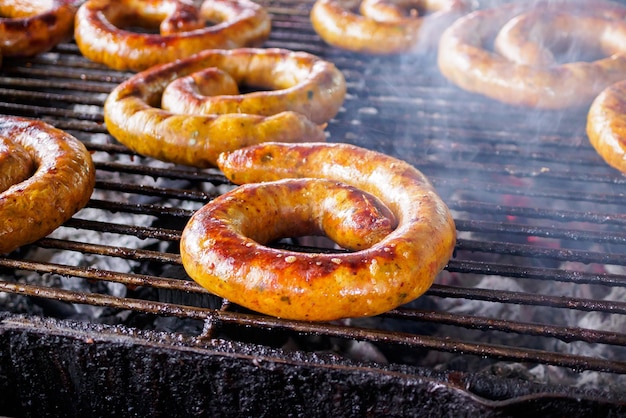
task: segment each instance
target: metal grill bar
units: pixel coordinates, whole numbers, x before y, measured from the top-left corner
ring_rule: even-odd
[[[561,281],[576,284],[597,284],[605,286],[622,286],[626,285],[626,275],[599,273],[595,273],[557,269],[530,267],[524,267],[493,262],[489,263],[473,261],[465,261],[451,260],[446,269],[451,272],[456,272],[487,275],[499,275],[505,277],[510,277],[541,280]]]
[[[626,304],[622,302],[614,302],[594,300],[589,300],[567,297],[533,295],[524,293],[499,290],[453,287],[440,286],[435,284],[427,293],[433,296],[464,298],[470,300],[479,300],[502,303],[509,303],[576,309],[587,311],[598,311],[610,313],[617,313],[621,314],[626,313]]]
[[[45,287],[0,282],[0,290],[21,294],[33,294],[39,297],[47,297],[72,303],[85,304],[121,309],[129,309],[152,314],[177,316],[201,320],[208,320],[273,330],[279,329],[367,341],[398,344],[418,348],[427,348],[451,352],[483,356],[487,353],[491,357],[503,360],[538,362],[572,368],[578,370],[592,370],[619,373],[626,373],[626,362],[617,361],[609,362],[589,357],[547,352],[531,349],[519,349],[489,344],[477,344],[454,341],[444,338],[422,336],[396,332],[392,333],[353,327],[347,328],[336,325],[301,323],[251,315],[226,312],[166,303],[141,300],[57,289],[53,291]]]
[[[505,205],[490,205],[477,201],[465,201],[459,200],[450,205],[450,209],[475,213],[488,213],[496,215],[504,215],[528,218],[547,219],[552,219],[564,222],[573,222],[573,221],[622,226],[626,225],[626,217],[617,214],[613,214],[598,212],[586,212],[566,210],[555,211],[538,208],[533,208]],[[599,199],[589,199],[597,202]]]
[[[146,239],[150,238],[159,239],[167,241],[176,241],[180,239],[180,231],[154,227],[146,227],[130,225],[126,225],[76,218],[72,218],[63,225],[79,229],[84,229],[88,230],[120,234],[134,236],[141,239]]]
[[[433,178],[434,183],[444,189],[451,188],[455,189],[462,188],[468,191],[480,190],[485,193],[489,193],[524,196],[538,199],[548,199],[554,201],[558,200],[579,202],[590,202],[602,205],[624,204],[626,198],[621,194],[610,194],[587,192],[583,191],[579,192],[568,190],[547,189],[539,190],[519,190],[507,185],[479,181],[465,182],[454,179],[442,179],[438,177]],[[547,209],[548,218],[556,219],[568,213],[568,209],[562,210]],[[606,214],[599,219],[603,222],[610,222],[613,218],[620,219],[622,214],[616,213]],[[492,211],[498,208],[500,205],[489,205]],[[619,180],[615,179],[611,182],[616,184]],[[593,217],[595,212],[588,214]],[[514,210],[520,210],[519,207]]]
[[[503,255],[511,255],[535,259],[536,258],[542,258],[563,261],[576,261],[584,263],[592,263],[624,265],[624,257],[622,253],[605,253],[580,250],[560,249],[555,249],[525,244],[519,244],[505,243],[497,241],[482,241],[461,239],[457,241],[457,250],[464,250],[474,252],[496,253]]]

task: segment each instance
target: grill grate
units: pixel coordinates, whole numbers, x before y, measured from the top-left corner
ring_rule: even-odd
[[[108,91],[130,75],[108,70],[82,58],[71,42],[27,61],[6,61],[0,71],[0,113],[37,117],[82,139],[93,153],[98,171],[96,193],[85,210],[61,227],[65,234],[60,238],[55,235],[0,259],[4,311],[23,313],[22,297],[101,307],[118,313],[123,311],[206,322],[194,330],[203,339],[222,338],[222,327],[282,332],[299,341],[307,337],[363,341],[382,347],[410,348],[416,354],[409,359],[387,355],[388,362],[450,368],[477,373],[497,361],[556,366],[574,378],[590,371],[601,372],[614,388],[626,378],[626,298],[625,177],[605,165],[589,145],[584,132],[585,110],[534,112],[504,106],[458,90],[445,82],[429,57],[371,58],[339,51],[322,44],[308,23],[309,2],[268,2],[273,18],[273,32],[266,46],[308,51],[331,60],[345,73],[349,93],[342,111],[329,125],[330,141],[347,142],[395,155],[417,166],[431,179],[454,213],[459,236],[455,256],[431,290],[416,303],[373,319],[326,324],[310,324],[265,317],[210,298],[205,291],[182,275],[177,245],[183,225],[192,212],[229,185],[216,170],[198,171],[138,157],[107,135],[101,110]],[[123,297],[89,290],[62,289],[48,279],[51,275],[85,279],[89,283],[122,283],[128,292]],[[118,259],[131,261],[132,271],[118,271],[113,267],[95,267],[87,262],[74,263],[72,254],[91,255],[115,266]],[[591,312],[605,318],[597,328],[578,323],[553,322],[555,317],[580,317]],[[490,276],[504,287],[489,287],[480,280]],[[50,254],[69,254],[68,262],[59,263]],[[92,232],[97,241],[75,238]],[[40,308],[33,313],[49,316],[56,315]],[[302,345],[298,350],[314,350],[319,347]]]

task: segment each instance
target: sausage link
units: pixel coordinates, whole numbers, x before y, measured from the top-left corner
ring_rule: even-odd
[[[95,185],[95,169],[90,155],[82,143],[68,134],[40,121],[8,116],[0,116],[0,138],[24,149],[29,153],[36,168],[32,176],[11,186],[0,194],[0,253],[8,253],[23,245],[33,242],[49,234],[87,204]]]
[[[455,225],[448,209],[424,175],[409,164],[386,155],[345,144],[308,143],[304,144],[265,143],[220,155],[219,165],[227,177],[237,184],[261,183],[230,192],[204,206],[193,215],[182,234],[181,253],[183,264],[190,277],[213,293],[253,310],[278,317],[314,321],[332,320],[341,318],[376,315],[410,301],[426,291],[451,257],[456,237]],[[344,183],[377,197],[391,212],[397,221],[397,228],[370,246],[350,253],[304,253],[271,248],[263,244],[278,237],[302,232],[302,218],[289,215],[303,206],[317,206],[323,198],[318,193],[286,195],[289,190],[276,191],[273,187],[287,187],[282,179],[320,178]],[[310,222],[303,232],[311,233]],[[247,193],[248,187],[255,193]]]
[[[607,86],[626,77],[626,7],[611,2],[597,1],[550,1],[537,3],[532,6],[515,4],[477,11],[458,20],[443,33],[439,46],[438,63],[441,73],[461,88],[510,104],[549,109],[555,109],[587,105]],[[543,45],[560,37],[561,43],[568,38],[580,42],[580,46],[597,46],[596,54],[606,54],[603,58],[590,62],[582,61],[561,63],[555,62],[550,50]],[[496,52],[484,47],[487,40],[496,38]]]
[[[588,113],[586,131],[591,144],[602,158],[612,167],[626,174],[626,81],[622,81],[614,84],[608,87],[598,95],[591,105]]]
[[[360,14],[356,11],[361,4],[361,0],[316,0],[310,14],[311,22],[315,31],[326,43],[343,49],[361,53],[384,55],[408,52],[423,52],[432,49],[437,43],[443,29],[469,9],[468,1],[462,0],[450,0],[430,1],[418,0],[382,2],[378,0],[368,2],[362,7],[366,15]],[[402,9],[411,5],[425,9],[424,15],[414,15],[403,16]]]
[[[188,57],[200,51],[211,49],[227,49],[259,46],[268,38],[271,28],[271,20],[264,8],[250,0],[216,0],[204,1],[199,9],[183,0],[88,0],[79,9],[76,15],[75,34],[76,42],[82,54],[90,60],[104,64],[114,69],[139,71],[161,64]],[[159,25],[160,33],[139,33],[124,29],[133,26],[145,26],[149,28]],[[214,25],[206,26],[205,21],[218,22]]]
[[[5,0],[0,3],[0,30],[0,52],[2,56],[32,56],[49,50],[62,41],[71,39],[75,15],[77,7],[72,1],[66,0]]]
[[[291,142],[324,140],[323,128],[317,125],[326,122],[337,113],[344,100],[346,88],[344,76],[334,65],[310,54],[279,49],[242,49],[231,50],[207,50],[186,59],[147,70],[134,76],[114,89],[107,99],[104,108],[106,127],[115,138],[140,154],[167,161],[199,167],[214,166],[220,153],[267,141]],[[227,73],[240,85],[277,89],[222,97],[210,107],[211,114],[180,114],[158,108],[164,91],[171,81],[214,66]]]

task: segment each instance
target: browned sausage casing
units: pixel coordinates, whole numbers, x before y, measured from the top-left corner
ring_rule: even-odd
[[[181,77],[174,80],[164,89],[161,101],[161,108],[177,113],[194,114],[207,114],[216,113],[213,107],[214,105],[218,106],[222,96],[228,95],[229,96],[239,95],[240,91],[236,81],[226,72],[214,67],[210,67],[187,76]]]
[[[622,81],[614,84],[606,88],[593,102],[589,110],[587,120],[587,135],[592,145],[608,164],[626,174],[626,81]]]
[[[223,154],[218,165],[234,183],[261,183],[234,190],[207,204],[193,215],[183,232],[181,243],[181,253],[183,264],[190,277],[213,293],[253,310],[278,317],[314,321],[374,315],[408,302],[425,292],[452,255],[456,237],[455,225],[448,209],[423,174],[409,164],[386,155],[345,144],[310,143],[306,144],[266,143]],[[291,183],[280,179],[320,178],[344,183],[377,197],[391,212],[397,220],[397,228],[370,246],[351,253],[304,253],[271,248],[263,244],[287,235],[315,232],[300,213],[301,208],[320,205],[325,195],[323,191],[290,195]]]
[[[3,0],[0,4],[0,30],[0,51],[2,56],[31,56],[49,50],[57,44],[71,38],[76,10],[76,6],[70,0]]]
[[[388,0],[384,2],[380,0],[366,0],[364,5],[360,0],[316,0],[310,14],[311,21],[314,29],[326,43],[347,50],[363,53],[384,55],[408,52],[422,52],[430,49],[437,44],[440,35],[444,28],[469,9],[468,3],[464,0]],[[427,13],[423,15],[402,15],[403,9],[413,6],[413,10],[422,9]],[[357,10],[360,5],[363,14],[359,14]]]
[[[6,138],[0,137],[0,174],[0,193],[4,191],[14,184],[25,180],[35,171],[35,163],[26,149],[20,145]]]
[[[440,70],[447,78],[462,88],[509,104],[551,109],[588,105],[600,91],[611,84],[626,77],[626,8],[616,3],[600,1],[553,1],[539,3],[510,5],[474,12],[458,20],[445,31],[440,41],[438,59]],[[555,62],[550,50],[543,46],[546,42],[563,41],[572,38],[581,47],[595,47],[597,52],[607,57],[590,62],[582,61],[561,63]],[[497,52],[483,46],[487,40],[496,37]]]
[[[40,121],[8,116],[0,116],[0,136],[10,149],[10,144],[28,151],[36,169],[31,176],[22,181],[11,186],[0,194],[0,253],[6,253],[46,236],[72,216],[88,202],[95,184],[95,169],[90,155],[82,143],[68,134]]]
[[[219,153],[266,141],[296,142],[324,140],[324,132],[321,126],[336,114],[343,103],[346,89],[344,76],[334,65],[310,54],[279,49],[255,49],[244,48],[232,50],[206,50],[186,59],[147,70],[134,76],[114,89],[106,101],[104,108],[106,127],[115,138],[140,154],[167,161],[199,167],[215,166]],[[245,94],[219,96],[210,108],[211,114],[179,114],[159,108],[163,92],[171,81],[214,66],[228,74],[240,85],[274,89],[269,91],[257,91]]]
[[[202,50],[260,46],[268,38],[271,28],[271,20],[265,9],[250,0],[205,0],[198,11],[192,3],[182,0],[88,0],[79,9],[76,15],[75,38],[81,53],[90,60],[104,64],[115,69],[140,71],[156,65],[170,62],[190,56]],[[139,33],[124,29],[131,26],[160,27],[160,33]],[[214,25],[206,26],[206,21],[219,22]]]

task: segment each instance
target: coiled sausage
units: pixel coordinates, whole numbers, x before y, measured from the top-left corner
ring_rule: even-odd
[[[90,60],[104,64],[114,69],[140,71],[156,65],[170,62],[190,56],[202,50],[260,46],[267,38],[271,30],[271,20],[264,8],[250,0],[216,0],[204,1],[199,11],[192,3],[182,0],[88,0],[79,9],[76,15],[75,34],[76,42],[82,54]],[[133,32],[127,29],[132,26],[160,27],[159,34]],[[207,26],[207,22],[218,22],[214,25]]]
[[[463,0],[440,0],[436,1],[408,0],[383,1],[379,0],[350,0],[346,1],[334,0],[316,0],[309,16],[314,29],[326,43],[347,50],[362,53],[385,55],[409,52],[426,52],[436,45],[442,30],[468,9],[468,3]],[[404,9],[411,9],[413,13],[405,14]],[[423,9],[423,15],[416,12]],[[361,15],[357,12],[360,5]]]
[[[622,81],[614,84],[608,87],[595,99],[590,107],[587,118],[587,134],[591,144],[609,165],[626,174],[626,81]]]
[[[71,39],[75,15],[77,7],[74,3],[68,0],[8,0],[0,2],[0,30],[0,50],[1,56],[32,56],[49,50],[59,43],[66,40]]]
[[[323,141],[325,136],[321,126],[336,114],[343,103],[346,91],[345,80],[342,74],[334,65],[311,54],[271,48],[267,49],[242,48],[233,50],[206,50],[186,59],[147,70],[132,77],[114,89],[105,102],[104,108],[106,127],[115,138],[140,154],[167,161],[199,167],[215,166],[219,153],[266,141],[294,142],[309,141]],[[253,86],[264,90],[241,94],[220,96],[206,100],[212,104],[205,114],[181,114],[158,108],[164,91],[171,81],[213,67],[228,74],[239,85]]]
[[[626,8],[615,3],[600,1],[589,2],[565,1],[551,1],[521,5],[517,4],[477,11],[459,19],[444,32],[439,45],[438,62],[441,72],[450,80],[460,87],[509,104],[550,109],[587,105],[607,86],[626,77]],[[567,44],[574,42],[581,47],[595,47],[595,54],[605,56],[592,62],[580,61],[562,63],[556,62],[547,44]],[[495,52],[483,46],[487,40],[495,37],[498,48]]]
[[[18,117],[0,116],[0,137],[10,151],[21,153],[23,149],[29,154],[31,162],[28,166],[29,173],[26,179],[22,173],[14,179],[21,181],[10,186],[0,194],[0,253],[8,253],[23,245],[33,242],[49,234],[87,204],[95,185],[95,169],[90,155],[82,143],[70,135],[43,122]]]
[[[425,292],[452,255],[456,236],[455,226],[448,209],[424,175],[407,163],[383,154],[346,144],[315,143],[299,144],[266,143],[222,154],[218,164],[227,177],[237,184],[251,183],[219,197],[206,205],[193,215],[183,232],[181,242],[181,254],[184,267],[190,276],[209,291],[255,311],[284,318],[318,321],[378,314],[410,301]],[[357,248],[355,252],[338,254],[298,252],[272,248],[264,245],[281,237],[322,232],[328,233],[328,229],[307,218],[311,207],[317,208],[326,195],[323,190],[291,194],[292,189],[300,188],[301,180],[310,178],[320,178],[344,183],[377,197],[394,215],[398,225],[389,234],[369,246]],[[341,223],[332,224],[330,229],[341,228]],[[367,228],[367,221],[359,226]]]

